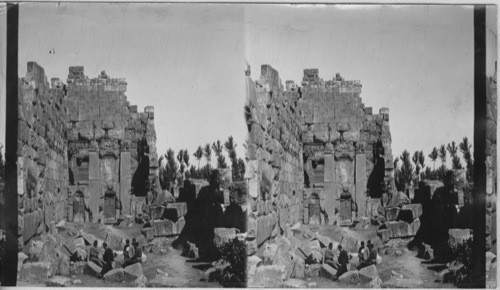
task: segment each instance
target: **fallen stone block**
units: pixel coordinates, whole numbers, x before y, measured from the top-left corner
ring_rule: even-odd
[[[24,263],[28,258],[28,257],[25,253],[21,252],[19,252],[18,255],[18,267],[17,265],[18,272],[20,272],[23,264],[24,264]]]
[[[329,244],[331,243],[333,244],[333,241],[328,237],[321,235],[317,233],[316,234],[316,239],[319,241],[322,248],[328,248]],[[335,248],[336,246],[337,245],[333,245],[334,247]]]
[[[411,204],[406,204],[402,206],[401,210],[404,211],[411,211],[411,217],[407,212],[406,215],[408,215],[408,220],[406,220],[410,223],[415,219],[420,217],[423,211],[422,209],[422,205],[419,203],[415,203]]]
[[[281,287],[286,288],[307,288],[307,282],[305,281],[304,280],[291,278],[292,279],[289,279],[284,282]]]
[[[367,282],[371,281],[376,278],[379,278],[378,272],[376,267],[375,265],[371,265],[367,267],[365,267],[363,268],[358,271],[359,272],[359,276],[362,281],[363,282]]]
[[[286,267],[283,265],[267,265],[263,266],[257,267],[254,277],[254,286],[270,287],[268,288],[274,287],[278,287],[282,284],[286,277]]]
[[[154,205],[156,206],[151,206],[149,207],[150,211],[150,217],[153,219],[162,219],[164,213],[165,207],[161,205]]]
[[[322,277],[328,278],[329,279],[334,280],[335,277],[337,272],[334,268],[327,264],[322,264],[319,274]]]
[[[153,225],[155,236],[155,237],[170,236],[175,235],[176,231],[174,222],[173,222],[169,220],[155,220],[153,221]]]
[[[296,258],[292,273],[291,277],[293,278],[304,279],[305,277],[305,260],[300,257],[295,255]]]
[[[50,262],[35,262],[31,263],[27,263],[23,264],[20,272],[18,281],[31,283],[34,284],[42,284],[46,282],[51,276],[52,271]]]
[[[409,224],[403,221],[392,221],[385,223],[385,224],[390,231],[391,237],[392,238],[399,238],[408,237],[412,235],[411,228]]]
[[[86,233],[82,231],[80,231],[80,236],[84,239],[85,245],[92,245],[97,239],[94,235]]]
[[[315,250],[320,250],[321,248],[321,246],[319,240],[312,240],[314,241],[310,241],[309,244],[310,249]]]
[[[398,217],[400,210],[400,208],[398,207],[386,207],[385,210],[385,216],[387,221],[396,221]]]
[[[362,282],[359,276],[359,272],[355,270],[351,270],[341,275],[338,280],[340,283],[347,284],[357,284]]]
[[[72,286],[72,279],[67,277],[61,276],[55,276],[45,282],[45,285],[48,287],[68,287]]]
[[[105,242],[107,243],[108,247],[115,251],[118,251],[123,250],[124,242],[123,238],[113,233],[108,233],[106,237]]]
[[[62,256],[59,262],[58,268],[56,274],[63,276],[69,276],[70,274],[70,258],[66,256]]]
[[[305,261],[308,264],[317,264],[322,262],[323,256],[320,251],[312,250],[310,255],[309,255]]]
[[[381,277],[378,277],[374,278],[371,282],[370,280],[369,286],[372,288],[381,288],[383,283],[381,279],[379,278]]]
[[[423,284],[424,283],[420,280],[405,278],[398,278],[393,276],[388,280],[381,285],[385,288],[422,288],[419,286]]]
[[[377,231],[377,234],[383,242],[386,242],[390,240],[391,236],[391,231],[388,229],[382,229]]]
[[[458,244],[462,244],[467,240],[472,237],[472,231],[469,229],[449,229],[448,232],[448,246],[452,248],[453,247],[457,246]]]
[[[90,261],[89,262],[88,261],[84,270],[84,274],[96,277],[99,277],[102,270],[102,268]]]
[[[131,284],[134,287],[138,288],[142,288],[147,287],[148,283],[148,282],[147,278],[143,275],[141,275],[141,276],[134,280]]]
[[[87,264],[87,262],[85,261],[78,261],[71,264],[70,265],[70,275],[79,275],[84,273],[84,270]]]
[[[160,276],[157,276],[153,279],[149,281],[148,286],[151,287],[185,287],[189,284],[189,280],[179,277],[170,277],[162,275],[158,275]]]
[[[125,278],[125,280],[130,281],[131,281],[135,280],[144,275],[141,263],[135,263],[124,268],[123,270]]]
[[[247,275],[249,276],[253,276],[255,273],[257,267],[262,260],[262,259],[255,255],[254,255],[247,257],[247,264],[246,262],[247,268]]]
[[[420,218],[416,218],[416,220],[415,218],[411,224],[410,223],[411,235],[414,236],[417,234],[417,233],[421,225]]]
[[[120,282],[125,281],[125,278],[124,269],[120,268],[116,268],[114,269],[113,269],[104,274],[103,278],[106,280],[111,281]]]
[[[305,277],[307,278],[311,278],[318,277],[322,266],[322,264],[310,264],[312,265],[307,265],[305,269]]]
[[[183,202],[176,202],[174,203],[168,203],[164,212],[164,217],[171,220],[176,221],[187,214],[187,203]]]
[[[153,240],[155,237],[155,228],[153,227],[144,227],[146,228],[142,228],[141,231],[142,235],[148,240]]]

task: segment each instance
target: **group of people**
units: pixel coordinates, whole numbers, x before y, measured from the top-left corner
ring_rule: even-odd
[[[100,257],[97,240],[95,240],[89,252],[89,256],[88,260],[94,263],[103,269],[100,274],[101,279],[104,274],[113,269],[113,264],[114,260],[117,255],[112,249],[108,247],[107,243],[103,242],[102,246],[104,250],[104,254],[102,256],[102,260]],[[121,267],[123,268],[129,265],[142,261],[142,249],[139,244],[134,237],[131,244],[129,239],[127,239],[123,251],[124,258],[124,262]]]
[[[335,255],[333,248],[333,243],[330,243],[328,248],[325,252],[324,260],[323,262],[333,267],[337,272],[333,279],[335,282],[343,274],[348,271],[347,265],[349,264],[350,257],[346,250],[339,243],[338,248],[339,254],[336,260]],[[377,251],[372,243],[368,239],[366,247],[364,241],[361,242],[361,245],[358,251],[359,262],[360,262],[356,269],[359,270],[363,268],[371,265],[375,265],[377,261]]]

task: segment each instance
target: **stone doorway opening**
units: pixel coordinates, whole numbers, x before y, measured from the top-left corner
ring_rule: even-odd
[[[107,191],[104,197],[104,201],[103,214],[105,220],[111,220],[116,218],[116,211],[117,207],[116,204],[117,202],[116,193],[111,191]]]
[[[84,196],[83,192],[79,190],[75,193],[74,197],[73,206],[73,221],[76,222],[85,222],[85,205]]]
[[[321,211],[319,195],[316,193],[312,193],[309,199],[309,204],[308,208],[309,212],[309,224],[312,224],[317,225],[321,224]]]

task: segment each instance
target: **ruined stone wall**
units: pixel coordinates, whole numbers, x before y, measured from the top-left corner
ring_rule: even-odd
[[[389,108],[381,108],[378,114],[372,114],[372,108],[364,106],[360,97],[361,85],[359,81],[344,80],[338,73],[332,80],[325,81],[319,77],[318,69],[305,69],[302,82],[300,106],[303,113],[302,138],[304,145],[304,157],[306,176],[306,195],[304,201],[304,220],[307,224],[309,218],[308,213],[309,200],[312,194],[317,194],[320,200],[322,214],[321,219],[322,224],[326,218],[330,224],[337,220],[338,206],[338,200],[343,192],[349,193],[357,205],[358,210],[357,214],[361,216],[370,216],[373,208],[376,214],[376,206],[372,206],[371,196],[378,204],[383,192],[387,192],[387,187],[394,188],[393,173],[393,160],[391,148],[391,137],[389,125]]]
[[[251,207],[248,219],[249,252],[254,250],[269,238],[281,234],[290,235],[290,226],[300,221],[303,195],[303,179],[302,146],[300,140],[300,133],[301,115],[298,109],[298,100],[300,95],[297,89],[291,88],[285,91],[277,71],[268,65],[262,65],[260,79],[254,82],[248,74],[247,79],[247,99],[246,114],[249,133],[247,148],[247,157],[248,163],[245,175],[247,180]]]
[[[89,215],[93,215],[95,222],[102,211],[104,192],[112,187],[121,203],[120,215],[132,214],[136,205],[134,194],[143,198],[158,186],[158,162],[156,150],[156,138],[154,126],[154,108],[149,106],[142,113],[137,112],[137,106],[130,106],[125,94],[127,84],[124,79],[111,79],[103,72],[97,78],[91,79],[85,76],[83,67],[70,67],[66,85],[57,78],[52,78],[49,85],[43,68],[34,62],[29,62],[26,76],[19,83],[18,180],[19,208],[19,246],[25,244],[30,238],[47,230],[51,223],[64,219],[73,220],[75,207],[82,210],[83,214],[78,220],[89,220]],[[81,201],[81,207],[75,206],[74,200]]]
[[[19,91],[18,150],[17,154],[19,209],[19,243],[20,247],[32,237],[46,231],[52,222],[65,218],[66,201],[68,190],[68,173],[67,142],[65,138],[65,131],[66,117],[62,109],[62,104],[64,97],[64,93],[61,87],[54,86],[51,88],[45,75],[44,69],[34,62],[29,62],[27,66],[27,73],[20,83]]]
[[[486,128],[487,132],[486,149],[486,171],[487,175],[486,190],[487,197],[486,202],[486,243],[487,241],[486,249],[496,253],[496,210],[497,188],[497,138],[496,134],[497,130],[497,100],[496,63],[495,65],[495,75],[489,78],[487,88],[487,113]]]
[[[121,202],[122,214],[132,214],[135,205],[133,195],[145,196],[158,177],[157,168],[156,138],[154,126],[154,107],[146,107],[144,112],[139,113],[136,106],[131,106],[127,100],[126,92],[127,84],[125,79],[110,78],[104,71],[96,78],[90,79],[84,75],[84,67],[70,67],[66,86],[67,94],[64,105],[68,118],[66,125],[68,142],[71,191],[72,197],[79,191],[83,193],[86,205],[94,217],[99,214],[103,204],[103,196],[110,188],[114,191]],[[69,204],[68,218],[72,220],[73,215],[73,198],[71,198]]]

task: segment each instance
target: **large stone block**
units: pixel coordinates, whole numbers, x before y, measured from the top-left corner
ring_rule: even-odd
[[[321,271],[320,269],[319,275],[328,279],[334,280],[336,276],[337,270],[334,269],[334,268],[327,264],[322,264],[321,267]]]
[[[264,287],[268,287],[275,288],[279,287],[286,277],[286,267],[283,265],[267,265],[263,266],[257,267],[254,277],[253,282],[254,284],[249,286]]]
[[[419,218],[422,213],[422,205],[418,203],[418,204],[413,203],[415,204],[409,204],[403,205],[399,214],[399,219],[402,220],[409,222],[409,223],[413,221],[414,219]]]
[[[399,238],[408,237],[413,235],[411,228],[409,224],[403,221],[392,221],[385,223],[385,224],[390,231],[391,238]]]
[[[400,208],[398,207],[386,207],[385,210],[385,216],[388,222],[389,221],[396,221],[398,217],[400,210]]]
[[[176,221],[181,217],[185,216],[187,213],[187,203],[183,202],[176,202],[174,203],[168,203],[164,212],[164,217],[168,219]]]
[[[176,233],[175,223],[169,220],[154,220],[153,222],[153,226],[155,231],[155,235],[156,237],[167,236],[175,235]]]
[[[52,274],[52,267],[50,262],[36,262],[32,263],[25,263],[22,267],[21,272],[20,270],[18,281],[31,283],[34,284],[43,284]]]

